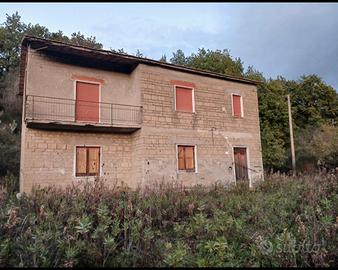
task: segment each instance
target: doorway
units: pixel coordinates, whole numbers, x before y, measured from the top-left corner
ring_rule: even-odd
[[[234,154],[235,172],[236,182],[245,182],[249,183],[248,170],[248,166],[247,151],[246,147],[234,147]]]

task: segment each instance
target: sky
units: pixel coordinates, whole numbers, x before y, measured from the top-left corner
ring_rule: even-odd
[[[6,18],[6,13],[10,15],[18,11],[22,21],[26,23],[39,24],[45,26],[52,32],[62,30],[67,36],[79,31],[86,36],[95,36],[98,42],[103,44],[104,49],[118,49],[123,48],[127,53],[135,54],[138,49],[147,57],[158,60],[164,53],[169,60],[177,49],[182,49],[186,56],[198,51],[198,48],[214,49],[229,49],[232,56],[241,58],[245,67],[252,65],[266,77],[276,78],[278,74],[288,79],[298,79],[301,75],[317,74],[326,82],[338,90],[338,3],[218,3],[36,3],[0,3],[0,23],[4,22]]]

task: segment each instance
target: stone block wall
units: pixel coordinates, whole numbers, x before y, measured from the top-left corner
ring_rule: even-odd
[[[101,175],[110,185],[125,184],[133,188],[142,187],[164,181],[177,181],[185,186],[199,185],[210,185],[217,182],[227,184],[235,182],[233,147],[247,147],[249,175],[251,185],[263,179],[263,170],[258,111],[257,89],[254,85],[224,80],[152,66],[140,64],[131,75],[116,78],[119,84],[128,85],[128,78],[132,81],[131,85],[137,97],[133,98],[143,106],[143,123],[141,129],[131,134],[97,133],[50,131],[27,128],[23,121],[22,126],[22,139],[20,181],[20,190],[28,193],[34,184],[43,186],[50,185],[65,186],[84,179],[92,180],[93,177],[75,177],[75,146],[100,146],[101,152],[100,164]],[[106,95],[117,90],[114,84],[114,72],[109,73],[105,71],[101,76],[99,71],[58,64],[47,67],[51,59],[44,60],[36,54],[29,58],[28,76],[27,87],[31,94],[35,94],[33,85],[37,85],[35,73],[40,69],[47,71],[59,68],[63,69],[57,76],[68,76],[59,87],[69,84],[72,92],[69,75],[74,74],[84,74],[90,77],[102,77],[106,82],[103,89]],[[194,94],[195,114],[175,111],[174,81],[194,83]],[[196,145],[196,172],[187,172],[177,171],[177,145]],[[240,94],[243,98],[244,117],[239,119],[232,116],[232,105],[231,94]],[[109,102],[121,103],[117,100],[121,94],[109,98]],[[48,95],[49,86],[44,82],[44,95]],[[53,96],[63,95],[65,88],[61,92],[53,91]]]

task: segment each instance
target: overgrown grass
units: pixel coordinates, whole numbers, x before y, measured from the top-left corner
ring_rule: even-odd
[[[327,174],[307,175],[292,177],[274,174],[266,177],[266,181],[253,190],[238,186],[228,191],[219,185],[206,190],[200,187],[184,190],[174,186],[162,186],[147,190],[143,194],[123,189],[107,189],[102,181],[84,185],[83,190],[73,187],[62,190],[54,188],[37,189],[29,196],[22,196],[19,200],[13,195],[1,196],[0,201],[0,266],[45,267],[120,266],[151,266],[155,267],[170,266],[236,266],[337,266],[337,240],[336,231],[338,224],[337,201],[338,185],[336,176]]]

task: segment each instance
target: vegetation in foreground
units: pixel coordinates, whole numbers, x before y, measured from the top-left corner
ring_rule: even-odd
[[[0,266],[42,267],[121,266],[175,266],[287,266],[337,266],[337,242],[336,231],[338,224],[337,202],[338,185],[336,176],[331,174],[300,175],[296,177],[275,174],[266,177],[266,181],[251,191],[241,185],[228,190],[221,186],[215,186],[207,190],[197,186],[188,191],[176,186],[160,185],[148,189],[143,193],[120,188],[108,189],[102,180],[83,185],[82,190],[75,186],[62,190],[54,188],[37,189],[29,196],[23,196],[19,199],[13,194],[3,194],[0,199]]]

